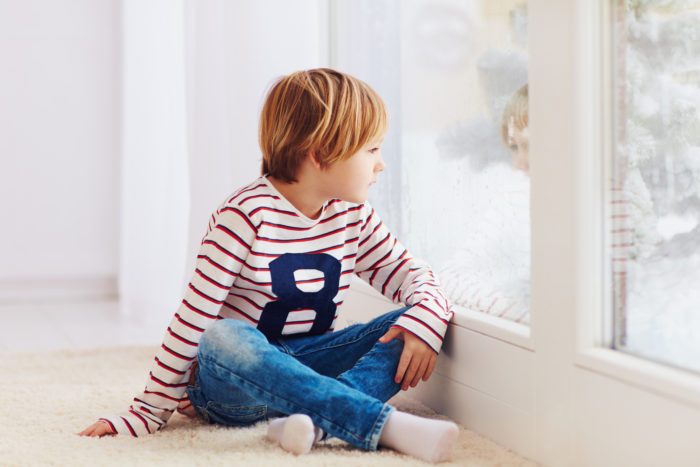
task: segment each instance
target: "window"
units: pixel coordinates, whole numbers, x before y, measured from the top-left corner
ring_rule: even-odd
[[[615,127],[611,190],[608,197],[611,205],[610,240],[613,278],[615,327],[614,346],[620,350],[700,372],[700,342],[697,338],[700,329],[700,152],[700,1],[682,2],[617,2],[614,21],[614,73]]]
[[[335,66],[368,81],[384,96],[390,109],[391,127],[383,153],[389,167],[369,199],[395,234],[414,255],[429,262],[436,271],[453,304],[525,324],[529,323],[530,225],[529,212],[527,4],[524,0],[492,1],[487,0],[449,1],[413,0],[409,1],[335,2]]]

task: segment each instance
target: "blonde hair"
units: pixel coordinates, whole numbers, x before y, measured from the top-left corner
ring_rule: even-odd
[[[328,68],[322,68],[296,72],[282,78],[274,84],[267,95],[260,117],[259,132],[259,143],[262,153],[262,174],[272,176],[286,182],[295,182],[297,170],[304,158],[311,152],[323,168],[350,157],[375,139],[384,135],[388,126],[388,117],[383,100],[371,87],[362,81],[346,74]]]
[[[528,86],[526,83],[513,94],[507,103],[502,114],[501,127],[501,135],[504,143],[510,147],[509,127],[516,128],[522,130],[528,127]]]

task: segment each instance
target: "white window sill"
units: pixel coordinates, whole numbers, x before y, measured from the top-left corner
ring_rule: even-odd
[[[679,402],[700,408],[700,377],[696,374],[650,361],[615,350],[604,348],[589,348],[578,352],[575,363],[578,367],[592,371],[645,390],[671,398]]]

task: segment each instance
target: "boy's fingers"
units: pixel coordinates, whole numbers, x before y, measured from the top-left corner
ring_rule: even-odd
[[[415,378],[420,366],[420,359],[413,356],[410,363],[408,368],[404,376],[402,384],[402,389],[407,390]]]
[[[411,387],[416,387],[417,385],[424,376],[429,366],[430,362],[430,358],[425,358],[421,360],[420,365],[416,373],[411,382]]]
[[[101,437],[108,434],[114,434],[108,424],[102,421],[98,421],[84,430],[77,435],[81,436],[96,437]]]
[[[427,381],[433,372],[436,365],[437,358],[437,354],[433,354],[430,359],[428,367],[423,377],[423,381]]]
[[[404,348],[401,355],[397,369],[395,377],[395,383],[401,383],[412,359],[412,355]]]
[[[380,343],[385,343],[389,342],[394,339],[400,337],[401,333],[400,329],[395,327],[391,327],[389,331],[382,336],[379,340]]]

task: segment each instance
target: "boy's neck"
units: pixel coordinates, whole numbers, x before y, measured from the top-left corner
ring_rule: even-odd
[[[328,200],[320,196],[312,183],[305,182],[305,178],[299,177],[299,181],[290,183],[283,181],[269,175],[267,178],[277,191],[299,211],[305,216],[311,219],[316,219],[320,216],[324,205]]]

